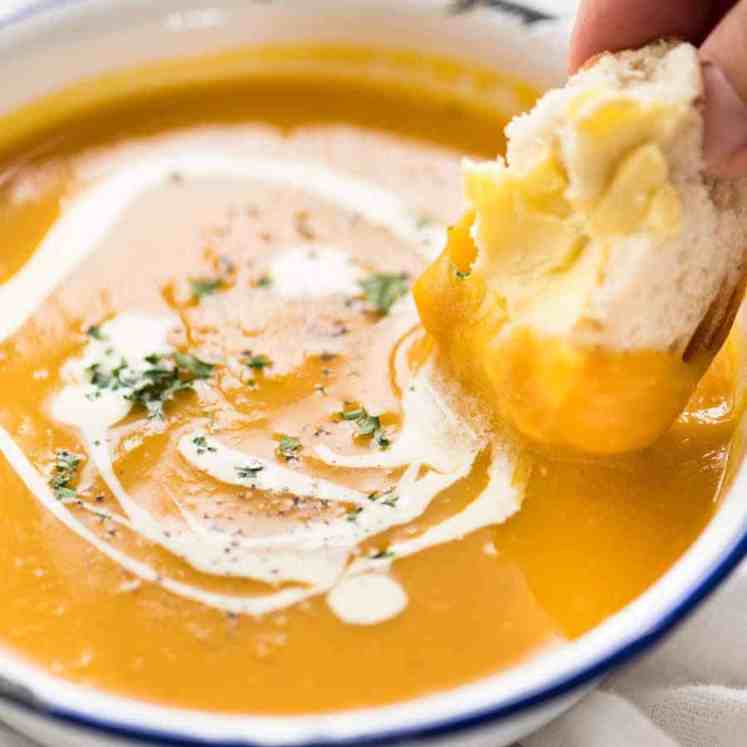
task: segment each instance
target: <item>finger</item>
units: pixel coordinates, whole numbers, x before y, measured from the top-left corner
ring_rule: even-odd
[[[628,48],[635,48],[662,36],[674,36],[699,44],[705,36],[718,6],[725,0],[584,0],[578,14],[572,39],[569,63],[572,73],[593,55],[603,51],[616,51]]]
[[[704,150],[707,168],[711,173],[722,176],[739,176],[747,174],[747,0],[740,0],[721,20],[702,45],[700,52],[703,68],[705,88],[705,139]]]

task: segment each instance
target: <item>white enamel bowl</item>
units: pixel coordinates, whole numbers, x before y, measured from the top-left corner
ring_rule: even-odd
[[[453,747],[499,747],[531,732],[573,704],[610,669],[652,645],[699,603],[747,553],[747,475],[740,471],[718,514],[694,546],[652,589],[602,625],[577,640],[514,669],[455,690],[388,707],[327,715],[289,718],[231,717],[159,707],[66,683],[19,660],[9,652],[0,652],[0,718],[50,747],[86,747],[117,744],[210,745],[215,747],[356,745],[445,743]],[[454,0],[302,0],[279,2],[230,0],[46,0],[0,22],[1,111],[6,111],[45,93],[97,73],[160,58],[176,57],[255,43],[338,40],[425,50],[483,63],[545,85],[562,79],[567,26],[542,22],[528,26],[484,6],[454,14]]]

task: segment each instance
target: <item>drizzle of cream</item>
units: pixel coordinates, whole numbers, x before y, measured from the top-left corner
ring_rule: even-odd
[[[402,240],[409,242],[430,258],[433,247],[439,244],[433,239],[443,233],[443,226],[419,226],[417,215],[394,194],[378,186],[350,176],[340,174],[320,164],[276,159],[237,157],[218,148],[192,147],[176,152],[166,150],[122,167],[112,173],[103,173],[95,183],[73,199],[52,227],[33,256],[20,271],[0,286],[0,342],[16,332],[49,295],[96,247],[120,218],[128,206],[142,193],[165,182],[175,173],[194,179],[219,177],[233,179],[256,179],[265,183],[286,185],[305,190],[362,216],[374,225],[385,227]]]
[[[349,503],[365,507],[369,502],[366,495],[326,480],[313,478],[305,474],[279,465],[274,461],[248,455],[225,446],[221,442],[202,431],[195,431],[179,439],[179,450],[183,457],[199,470],[224,483],[239,486],[247,486],[270,493],[281,494],[287,493],[304,498],[316,498],[322,501]],[[241,477],[248,472],[249,476]]]
[[[100,326],[101,339],[90,339],[82,355],[67,362],[62,370],[66,385],[55,397],[50,408],[54,418],[80,429],[88,454],[125,514],[120,521],[149,541],[159,544],[200,571],[215,575],[248,578],[272,584],[291,582],[305,585],[251,597],[212,593],[163,577],[130,559],[125,568],[142,579],[159,583],[174,593],[228,610],[257,614],[288,607],[304,599],[343,587],[329,598],[331,606],[348,620],[379,622],[374,614],[361,610],[359,618],[345,606],[346,595],[355,598],[361,586],[350,579],[386,568],[392,561],[389,553],[381,558],[350,559],[361,542],[392,527],[408,523],[423,514],[437,494],[469,474],[481,444],[476,434],[451,410],[428,379],[429,370],[426,366],[411,381],[403,400],[404,426],[392,449],[395,460],[381,454],[363,464],[377,467],[383,457],[387,466],[408,466],[391,494],[376,498],[231,448],[205,432],[195,431],[180,438],[179,453],[196,469],[224,483],[244,486],[272,493],[288,493],[354,507],[346,513],[321,520],[279,526],[277,532],[240,536],[203,524],[179,501],[182,520],[157,518],[130,497],[113,470],[109,428],[129,413],[128,389],[100,390],[91,382],[92,366],[103,372],[123,363],[135,371],[147,367],[146,356],[155,350],[164,355],[172,351],[167,339],[175,320],[129,313],[120,315]],[[510,485],[511,465],[506,457],[493,461],[487,490],[465,510],[413,539],[390,548],[396,559],[457,538],[477,529],[503,520],[518,507],[518,491]],[[120,555],[88,530],[56,499],[6,433],[0,448],[40,501],[82,537],[120,563]],[[359,583],[375,585],[380,595],[389,588],[389,600],[377,606],[397,615],[407,596],[395,582],[377,577]],[[423,450],[423,439],[433,447]]]
[[[99,338],[90,337],[82,357],[69,359],[61,370],[61,376],[66,385],[52,402],[51,413],[54,419],[79,428],[83,431],[93,431],[111,426],[124,418],[131,410],[132,402],[126,398],[133,391],[125,387],[116,390],[97,387],[92,382],[92,373],[95,369],[100,375],[109,375],[124,362],[135,375],[152,366],[145,358],[153,354],[167,356],[175,351],[168,341],[168,334],[178,327],[178,320],[170,317],[154,317],[134,312],[124,312],[99,327]]]
[[[352,259],[348,253],[340,249],[333,247],[307,245],[289,249],[279,254],[271,263],[272,290],[279,296],[292,299],[315,298],[336,294],[350,296],[360,293],[359,281],[363,276],[363,271]]]
[[[223,482],[274,492],[285,492],[352,506],[357,510],[328,520],[279,527],[277,532],[238,537],[200,522],[180,500],[177,504],[182,519],[156,517],[128,496],[113,470],[110,428],[131,412],[130,389],[100,389],[91,382],[92,366],[107,374],[124,361],[132,371],[143,371],[147,355],[173,353],[167,339],[177,320],[124,312],[100,327],[105,340],[90,339],[82,356],[68,361],[62,372],[65,385],[50,404],[52,417],[79,429],[90,458],[125,514],[106,516],[83,502],[77,504],[162,546],[198,570],[210,574],[248,578],[274,584],[287,581],[301,585],[264,594],[248,596],[215,593],[169,578],[111,546],[88,528],[50,490],[45,481],[7,432],[0,427],[0,451],[39,501],[68,528],[140,580],[158,584],[173,594],[230,612],[259,615],[288,607],[314,596],[327,593],[330,606],[345,622],[370,625],[396,615],[407,605],[407,594],[395,580],[383,574],[393,560],[388,556],[350,560],[361,541],[394,526],[406,524],[424,513],[436,495],[469,474],[480,447],[480,439],[448,406],[429,381],[427,368],[411,381],[403,398],[404,426],[390,451],[348,457],[320,448],[316,456],[329,464],[354,468],[406,468],[392,494],[397,501],[373,500],[355,491],[234,450],[198,431],[181,439],[180,454],[196,468]],[[162,152],[105,174],[72,200],[25,267],[0,287],[0,342],[17,331],[62,280],[93,251],[134,199],[178,172],[189,178],[249,178],[303,189],[335,203],[386,229],[430,257],[443,227],[419,225],[417,215],[390,192],[350,176],[340,175],[319,164],[233,156],[216,149],[195,148],[177,152]],[[505,519],[519,504],[516,488],[501,492],[510,481],[511,466],[507,458],[494,460],[495,484],[461,513],[390,550],[400,558]],[[359,270],[339,248],[319,247],[314,261],[304,247],[305,262],[325,263],[324,274],[315,266],[308,276],[332,275],[328,287],[300,283],[295,249],[277,258],[273,267],[276,293],[293,297],[358,291]],[[193,440],[202,434],[215,451],[199,452]],[[237,467],[262,466],[248,481],[240,477]],[[409,318],[413,307],[409,297],[396,306]],[[325,271],[332,262],[339,272]]]
[[[180,453],[196,468],[221,481],[236,485],[247,485],[246,481],[236,478],[237,467],[248,464],[265,465],[257,475],[256,487],[273,492],[289,492],[314,498],[314,488],[320,489],[315,497],[330,496],[326,500],[351,504],[354,508],[343,515],[295,526],[285,532],[251,541],[251,546],[281,546],[287,543],[299,543],[305,550],[342,548],[352,551],[360,542],[395,526],[405,524],[422,515],[435,495],[468,473],[474,458],[465,460],[461,470],[444,475],[431,471],[420,477],[421,462],[410,465],[392,492],[378,496],[367,496],[342,486],[287,469],[227,447],[218,440],[196,432],[206,438],[206,443],[213,451],[198,454],[194,444],[194,433],[182,438],[180,442]],[[287,490],[288,474],[293,475],[293,483],[300,491]],[[262,474],[263,483],[258,482]]]
[[[432,384],[431,367],[427,364],[406,386],[402,400],[404,420],[400,434],[391,448],[385,451],[378,450],[362,455],[340,455],[323,445],[315,447],[315,453],[320,460],[332,466],[356,469],[371,468],[396,468],[419,462],[427,464],[439,472],[450,473],[462,471],[467,461],[470,466],[479,448],[479,438],[466,422],[454,412]]]
[[[0,451],[30,491],[44,507],[64,525],[111,560],[136,577],[147,582],[157,584],[171,593],[202,604],[234,613],[258,616],[289,607],[318,594],[318,590],[306,589],[288,589],[257,597],[243,597],[212,593],[159,574],[157,570],[146,564],[136,560],[112,546],[90,530],[71,513],[62,502],[55,498],[45,481],[5,429],[0,426]]]
[[[91,381],[93,365],[99,373],[107,373],[124,362],[134,373],[148,368],[147,356],[154,352],[164,356],[174,351],[166,340],[175,323],[174,319],[153,317],[134,313],[123,313],[99,327],[100,339],[90,338],[82,356],[68,361],[62,370],[66,385],[53,399],[50,410],[56,420],[79,428],[96,468],[126,514],[132,530],[167,549],[201,572],[217,575],[252,578],[269,583],[288,580],[310,583],[328,583],[336,578],[344,566],[347,554],[330,548],[320,548],[317,553],[300,553],[293,544],[287,547],[271,538],[247,542],[225,532],[208,531],[180,504],[184,522],[156,518],[130,497],[113,470],[109,441],[109,428],[130,413],[132,402],[127,398],[131,390],[125,387],[114,390],[98,388]],[[255,462],[252,458],[242,460],[242,465]],[[288,476],[281,474],[278,483]]]
[[[435,546],[460,539],[481,528],[500,524],[520,509],[522,495],[521,490],[512,480],[513,469],[505,453],[499,451],[494,455],[488,470],[489,479],[486,487],[478,497],[463,510],[410,540],[394,544],[389,548],[396,558],[402,558]]]
[[[487,486],[477,498],[461,511],[409,540],[394,543],[388,547],[386,556],[382,558],[358,558],[350,564],[349,573],[355,575],[379,568],[392,562],[442,544],[460,539],[477,530],[502,523],[521,508],[522,488],[513,482],[513,468],[505,453],[499,450],[494,450],[493,458],[488,471],[489,478]]]
[[[335,586],[327,595],[327,603],[338,618],[349,624],[360,625],[371,625],[380,623],[393,618],[400,614],[407,606],[408,598],[404,589],[396,580],[387,575],[379,573],[365,573],[346,577]]]

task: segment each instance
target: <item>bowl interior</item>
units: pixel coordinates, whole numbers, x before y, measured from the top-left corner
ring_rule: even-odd
[[[211,53],[246,45],[335,42],[402,48],[454,57],[506,72],[545,87],[564,78],[567,24],[542,22],[527,27],[516,18],[482,7],[458,14],[449,0],[377,0],[254,2],[243,0],[160,0],[159,4],[146,0],[56,0],[0,25],[0,61],[5,77],[0,96],[0,113],[8,112],[36,98],[80,80],[106,72],[159,60]],[[0,653],[0,677],[22,688],[14,691],[16,700],[38,705],[53,715],[74,717],[102,725],[153,733],[165,733],[213,741],[234,741],[251,736],[251,741],[266,744],[306,743],[315,740],[345,740],[365,735],[403,735],[460,726],[512,713],[579,687],[654,640],[707,593],[742,556],[747,524],[747,474],[735,467],[732,483],[714,520],[687,554],[648,592],[593,631],[555,651],[540,656],[512,670],[457,689],[396,706],[321,716],[284,718],[230,717],[161,708],[64,683],[18,660],[11,653]]]

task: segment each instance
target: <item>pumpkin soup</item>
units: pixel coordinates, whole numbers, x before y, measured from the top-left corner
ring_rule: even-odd
[[[594,460],[530,450],[495,422],[483,420],[478,406],[440,373],[410,294],[411,284],[442,248],[446,226],[461,214],[460,157],[495,157],[505,119],[532,103],[531,90],[506,78],[405,54],[324,48],[240,54],[110,77],[63,93],[10,116],[3,130],[0,205],[4,237],[0,263],[0,562],[5,598],[0,610],[0,644],[63,678],[159,703],[234,713],[299,714],[390,703],[476,680],[578,636],[621,608],[653,583],[697,537],[715,509],[734,438],[737,355],[733,345],[723,351],[683,415],[660,441],[642,452]]]

